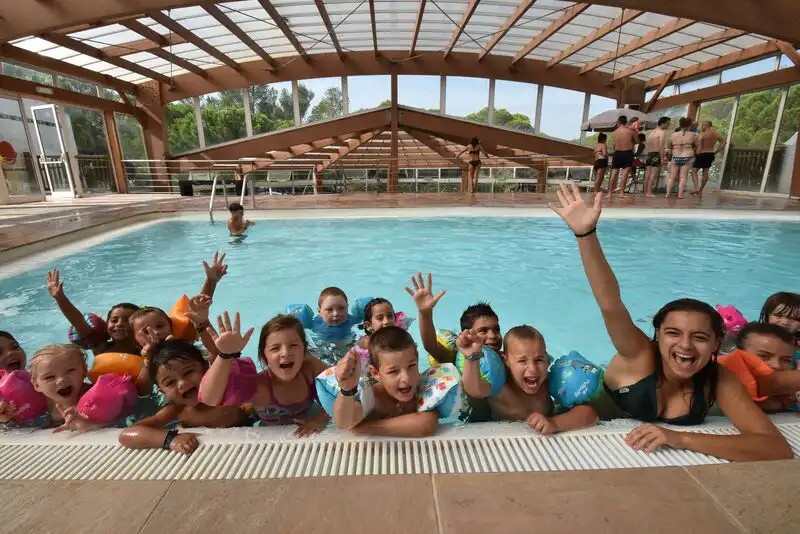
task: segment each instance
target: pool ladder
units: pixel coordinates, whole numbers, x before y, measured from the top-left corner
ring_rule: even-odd
[[[213,180],[209,204],[209,214],[211,222],[214,222],[213,210],[218,180],[222,182],[225,207],[227,208],[228,204],[227,183],[224,177],[215,176]],[[240,204],[244,205],[245,196],[247,191],[248,181],[248,172],[243,177],[242,191],[240,198]],[[252,200],[252,209],[256,208],[254,183],[250,180],[250,196]]]

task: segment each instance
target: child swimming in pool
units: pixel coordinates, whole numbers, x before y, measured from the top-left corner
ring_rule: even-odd
[[[242,236],[247,229],[256,224],[254,221],[244,219],[244,208],[240,203],[232,202],[229,206],[229,211],[231,215],[227,223],[228,228],[231,236]]]
[[[490,397],[491,384],[481,376],[480,359],[486,357],[499,358],[495,352],[484,354],[482,338],[470,330],[465,330],[459,335],[457,343],[458,349],[465,357],[462,378],[465,391],[472,398],[487,398],[491,409],[491,419],[497,421],[526,421],[533,430],[544,435],[592,426],[599,419],[592,406],[580,405],[557,414],[549,391],[548,376],[548,358],[544,339],[539,331],[527,324],[513,328],[506,333],[504,341],[506,381],[497,394]]]
[[[26,354],[14,336],[8,332],[4,331],[0,331],[0,368],[7,371],[24,370],[27,364],[27,358]]]
[[[150,417],[140,420],[120,433],[119,441],[122,446],[135,449],[152,448],[163,448],[189,455],[199,447],[198,433],[182,432],[175,428],[168,428],[177,422],[183,427],[227,428],[237,426],[249,426],[248,412],[241,405],[212,407],[199,402],[198,395],[201,381],[208,368],[208,364],[198,348],[190,343],[178,340],[160,342],[153,350],[153,356],[149,362],[147,370],[152,381],[163,394],[168,404]]]
[[[301,437],[321,432],[330,419],[316,401],[315,377],[328,367],[308,353],[308,346],[302,325],[294,316],[276,315],[264,325],[259,335],[258,356],[265,368],[263,372],[256,374],[255,366],[249,358],[240,358],[252,333],[252,327],[242,336],[239,313],[235,314],[233,324],[226,312],[217,319],[218,333],[215,340],[219,353],[202,382],[200,390],[200,401],[211,406],[217,406],[250,402],[262,425],[291,424],[299,425],[294,435]],[[236,372],[236,385],[232,379]]]

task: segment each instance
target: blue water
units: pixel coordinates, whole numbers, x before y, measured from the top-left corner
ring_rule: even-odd
[[[403,289],[413,272],[432,271],[435,290],[448,289],[433,315],[438,328],[457,328],[461,310],[479,300],[489,301],[500,316],[502,331],[519,324],[532,324],[543,332],[550,354],[557,356],[576,349],[598,363],[606,363],[614,352],[585,278],[574,238],[560,220],[545,218],[436,218],[428,219],[368,219],[259,221],[242,243],[232,243],[224,224],[193,221],[162,222],[0,282],[0,330],[12,331],[29,354],[48,343],[65,341],[68,324],[45,289],[46,270],[59,266],[67,294],[82,311],[105,315],[114,303],[125,301],[168,308],[182,293],[197,294],[205,276],[200,262],[218,249],[228,253],[229,272],[218,288],[212,312],[240,310],[244,324],[258,328],[288,303],[309,303],[315,310],[318,293],[329,284],[343,288],[350,298],[369,295],[389,298],[398,310],[417,316],[412,299]],[[680,221],[670,220],[608,220],[601,221],[598,233],[622,287],[623,297],[634,319],[650,334],[649,318],[667,301],[686,296],[714,303],[735,304],[749,319],[756,319],[765,297],[778,290],[796,291],[800,265],[800,224],[785,222]],[[256,338],[247,349],[255,357]],[[416,323],[411,332],[418,339]]]

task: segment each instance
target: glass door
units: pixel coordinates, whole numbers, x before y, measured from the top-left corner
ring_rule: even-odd
[[[44,171],[53,196],[75,196],[73,181],[70,168],[56,106],[52,104],[35,106],[30,108],[40,149],[40,164]]]

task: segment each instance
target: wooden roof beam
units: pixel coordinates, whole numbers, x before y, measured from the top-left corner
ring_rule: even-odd
[[[478,54],[478,61],[482,60],[502,39],[508,32],[525,14],[531,7],[535,4],[536,0],[523,0],[517,9],[500,28],[494,35],[483,51]]]
[[[116,57],[123,56],[140,52],[148,52],[153,49],[162,47],[158,43],[154,42],[149,39],[142,39],[115,45],[106,46],[100,49],[110,57]],[[183,38],[174,34],[162,35],[161,36],[167,44],[165,46],[180,44],[187,42]]]
[[[426,4],[426,0],[420,0],[419,5],[416,21],[413,32],[412,41],[410,47],[409,53],[409,57],[413,57],[414,55],[417,42]]]
[[[308,61],[308,55],[306,51],[290,28],[286,20],[278,11],[276,7],[272,4],[270,0],[259,0],[259,2],[268,14],[277,27],[278,27],[297,52],[304,60]]]
[[[373,45],[374,49],[374,53],[376,57],[379,55],[377,39],[376,25],[374,0],[368,0],[369,7],[370,17]]]
[[[151,18],[172,32],[182,37],[189,43],[197,47],[236,71],[241,71],[242,67],[235,61],[212,46],[185,27],[160,11],[152,11],[147,13],[147,16]]]
[[[796,67],[800,67],[800,56],[794,46],[784,41],[776,41],[775,43],[778,48],[783,54],[787,55]]]
[[[674,77],[677,71],[672,71],[666,75],[652,97],[644,106],[642,110],[645,113],[649,113],[649,111],[657,101],[666,86]]]
[[[336,51],[339,56],[340,60],[344,61],[344,55],[329,16],[323,0],[314,0],[319,13],[330,37],[333,45]]]
[[[274,69],[278,69],[278,63],[269,54],[241,29],[239,25],[235,23],[214,4],[203,5],[204,10],[212,16],[230,32]]]
[[[618,58],[629,54],[632,52],[679,31],[688,26],[696,22],[690,19],[680,18],[662,27],[652,31],[620,48],[609,53],[597,60],[587,64],[581,69],[580,74],[586,73],[604,65]]]
[[[680,47],[672,51],[630,67],[615,74],[613,79],[614,81],[628,77],[644,71],[659,65],[664,64],[682,57],[728,41],[746,34],[743,30],[726,29],[694,43]]]
[[[614,19],[599,28],[578,42],[572,45],[557,56],[548,62],[547,67],[550,68],[571,56],[586,47],[641,15],[644,12],[637,10],[625,10],[624,8],[622,13]]]
[[[346,146],[342,148],[338,154],[333,154],[329,160],[320,164],[316,168],[316,172],[321,172],[337,161],[338,161],[360,147],[368,144],[370,140],[381,132],[383,130],[373,130],[373,131],[360,135],[358,138],[347,141]]]
[[[462,18],[453,35],[447,48],[444,53],[444,59],[448,56],[456,45],[479,4],[480,0],[470,0],[462,16]]]
[[[140,35],[158,46],[149,50],[148,52],[192,73],[196,74],[204,78],[208,78],[208,74],[205,70],[182,58],[160,47],[165,47],[170,46],[170,41],[164,36],[136,20],[128,20],[120,23],[130,30]]]
[[[590,7],[588,4],[578,3],[568,9],[558,18],[550,24],[547,28],[543,30],[518,51],[513,58],[511,64],[513,66],[540,45]]]
[[[457,157],[457,153],[452,152],[445,147],[445,146],[432,136],[422,131],[413,130],[413,136],[420,142],[432,150],[441,157],[462,169],[466,169],[469,165],[464,161]]]

